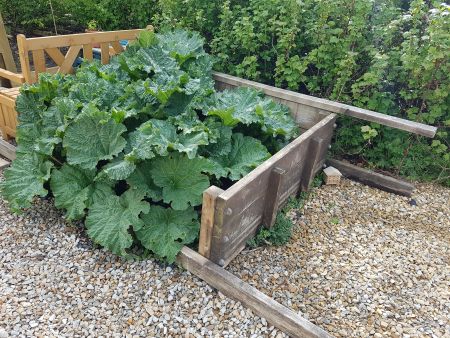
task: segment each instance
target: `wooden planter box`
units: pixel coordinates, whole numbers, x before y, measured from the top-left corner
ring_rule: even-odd
[[[300,99],[285,96],[288,92],[277,88],[260,84],[224,74],[215,73],[216,88],[220,90],[241,86],[251,86],[262,90],[273,99],[288,106],[292,115],[302,131],[301,135],[232,186],[225,191],[217,187],[213,186],[206,190],[203,197],[199,253],[220,266],[225,266],[245,247],[247,240],[254,236],[261,224],[270,228],[274,223],[277,210],[289,197],[307,189],[315,175],[321,168],[325,162],[327,150],[331,141],[336,118],[335,114],[304,104]]]

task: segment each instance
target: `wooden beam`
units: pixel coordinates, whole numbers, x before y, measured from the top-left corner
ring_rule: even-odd
[[[215,212],[216,198],[224,191],[216,186],[211,186],[206,190],[204,191],[203,196],[202,208],[201,217],[201,223],[199,241],[199,252],[203,257],[209,258],[210,254],[211,246],[211,241],[213,232]]]
[[[4,169],[10,165],[10,162],[5,160],[1,158],[0,159],[0,170]]]
[[[402,130],[428,137],[433,138],[437,130],[436,127],[380,113],[365,109],[360,108],[337,102],[298,93],[291,91],[278,88],[247,80],[221,73],[214,72],[213,75],[215,80],[232,85],[247,86],[262,90],[265,94],[282,99],[299,103],[331,112],[350,116]]]
[[[353,179],[367,185],[389,192],[409,197],[411,196],[414,189],[414,185],[404,181],[391,177],[377,173],[367,169],[361,168],[352,164],[333,159],[327,160],[327,164],[334,167],[340,171],[343,176]]]
[[[6,141],[0,139],[0,154],[10,160],[14,160],[16,157],[16,147],[12,145]]]
[[[207,259],[191,249],[184,247],[177,258],[177,262],[186,269],[212,286],[220,291],[225,295],[240,302],[245,306],[249,308],[256,314],[264,318],[270,323],[293,337],[313,338],[331,338],[332,336],[322,329],[286,307],[282,305],[226,270]]]
[[[15,73],[17,72],[16,64],[15,64],[10,46],[7,36],[6,31],[3,20],[1,14],[0,15],[0,53],[2,54],[4,63],[5,69]]]
[[[276,219],[281,191],[280,190],[282,180],[285,175],[286,171],[280,168],[276,167],[271,171],[269,182],[269,185],[266,193],[264,210],[262,222],[266,228],[271,228],[274,224]]]

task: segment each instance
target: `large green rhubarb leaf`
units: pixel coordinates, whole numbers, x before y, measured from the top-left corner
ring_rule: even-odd
[[[44,157],[35,153],[26,154],[24,153],[18,153],[16,158],[10,167],[5,170],[4,175],[5,181],[0,183],[0,189],[2,194],[9,203],[12,210],[19,211],[20,209],[30,207],[34,196],[45,196],[48,192],[43,185],[50,178],[51,168],[53,167],[53,163],[49,161]]]
[[[167,156],[170,150],[176,150],[187,154],[190,159],[195,157],[199,146],[208,144],[208,134],[204,131],[193,132],[184,134],[178,134],[175,126],[168,121],[153,119],[146,122],[139,127],[137,131],[133,132],[130,136],[130,144],[133,150],[126,157],[145,160],[155,157],[156,155]]]
[[[153,180],[151,173],[152,164],[151,161],[144,161],[137,165],[136,169],[127,180],[128,184],[134,189],[136,189],[142,193],[146,197],[150,198],[156,202],[162,200],[162,188],[156,186]]]
[[[88,235],[97,243],[103,246],[118,255],[125,256],[127,255],[126,249],[130,248],[133,242],[133,237],[129,231],[131,226],[136,231],[140,230],[144,224],[139,217],[141,213],[147,213],[149,210],[149,204],[142,200],[143,196],[138,190],[127,190],[122,196],[110,195],[95,201],[90,207],[88,215],[85,222]]]
[[[99,199],[102,199],[112,194],[111,184],[103,181],[94,181],[95,175],[95,170],[86,170],[65,164],[58,170],[53,170],[51,179],[50,186],[55,198],[55,207],[66,209],[66,217],[71,220],[82,219],[85,215],[85,209]]]
[[[199,229],[199,224],[197,220],[198,216],[194,209],[190,208],[188,210],[178,211],[168,208],[167,209],[159,206],[152,206],[148,214],[142,216],[144,225],[140,230],[136,232],[136,236],[143,246],[153,252],[159,257],[165,259],[170,263],[175,261],[176,256],[184,245],[192,242],[197,238]]]
[[[275,102],[271,99],[267,98],[263,98],[256,109],[256,113],[259,117],[261,126],[263,131],[275,137],[279,135],[283,136],[287,141],[297,135],[298,127],[294,120],[291,116],[288,107]]]
[[[78,165],[85,169],[94,169],[100,160],[109,160],[122,151],[126,144],[126,140],[121,136],[126,130],[125,126],[117,123],[112,119],[108,117],[106,113],[101,112],[94,109],[90,109],[84,113],[67,128],[63,141],[63,145],[67,152],[67,160],[70,165]]]
[[[205,189],[209,187],[209,178],[201,172],[206,171],[205,167],[207,164],[205,160],[201,158],[190,159],[178,153],[173,153],[166,157],[159,157],[153,161],[151,171],[153,179],[156,185],[163,188],[163,200],[167,203],[171,203],[172,208],[176,210],[183,210],[188,209],[189,205],[194,206],[201,204],[202,200],[202,194]]]
[[[247,174],[266,159],[270,157],[270,154],[262,143],[258,140],[251,137],[245,136],[239,133],[237,133],[232,135],[232,142],[231,151],[225,156],[214,156],[209,159],[219,165],[227,172],[230,179],[236,181]],[[220,170],[218,175],[225,176]]]
[[[158,38],[162,48],[169,52],[171,56],[177,59],[180,64],[182,64],[190,58],[195,58],[203,54],[204,54],[203,46],[204,42],[200,35],[197,33],[179,29],[174,31],[161,34],[158,34]]]
[[[233,90],[226,90],[222,92],[216,93],[211,102],[203,108],[206,110],[207,115],[220,117],[224,124],[231,127],[236,126],[239,122],[248,125],[259,122],[259,118],[256,113],[256,108],[260,100],[259,92],[251,88],[241,87]]]

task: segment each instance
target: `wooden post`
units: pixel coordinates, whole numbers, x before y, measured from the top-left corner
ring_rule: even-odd
[[[27,45],[27,40],[25,36],[26,35],[20,34],[18,35],[17,36],[17,40],[19,52],[19,56],[20,62],[22,68],[22,72],[25,78],[25,82],[28,83],[32,83],[33,81],[32,77],[31,72],[28,50]]]
[[[201,219],[200,235],[199,240],[199,248],[198,250],[201,255],[207,258],[211,257],[210,256],[211,246],[211,241],[213,232],[215,212],[216,198],[224,191],[216,186],[212,186],[203,192],[203,197]]]
[[[312,138],[308,146],[307,157],[305,160],[305,165],[301,174],[302,175],[301,179],[300,190],[303,191],[307,191],[314,177],[314,171],[317,164],[319,160],[322,147],[323,147],[325,142],[322,138]]]
[[[263,218],[263,225],[267,228],[271,228],[275,222],[278,209],[279,200],[280,196],[280,188],[282,180],[285,174],[285,170],[277,167],[271,171],[268,188],[266,192],[265,204]]]
[[[2,68],[15,73],[17,72],[16,64],[15,64],[10,46],[7,36],[6,31],[3,19],[0,13],[0,68]],[[1,78],[1,85],[5,87],[12,87],[10,81],[5,79]]]

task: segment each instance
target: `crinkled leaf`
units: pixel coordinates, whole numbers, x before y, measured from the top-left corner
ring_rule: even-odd
[[[241,87],[233,90],[227,90],[215,94],[210,103],[204,107],[208,116],[219,116],[225,125],[233,127],[240,123],[247,125],[254,123],[258,123],[259,119],[256,113],[256,108],[260,100],[260,93],[252,88]]]
[[[116,157],[109,163],[103,167],[103,171],[110,179],[115,180],[124,180],[128,178],[132,174],[136,168],[136,166],[134,162],[123,156],[121,153],[118,157]]]
[[[203,46],[204,42],[200,35],[197,33],[179,29],[173,31],[157,35],[162,48],[169,52],[171,56],[172,56],[178,60],[180,64],[184,63],[187,59],[191,58],[195,58],[203,54],[204,54]]]
[[[95,175],[95,170],[86,170],[65,164],[58,170],[53,170],[50,183],[50,186],[55,198],[55,206],[58,208],[66,209],[66,217],[71,220],[82,219],[85,214],[85,209],[89,207],[94,200],[103,198],[113,193],[111,185],[103,181],[94,181]]]
[[[110,195],[95,201],[90,208],[85,222],[88,235],[97,243],[103,246],[118,255],[125,256],[127,255],[126,249],[130,248],[133,242],[133,238],[129,231],[131,225],[136,232],[144,226],[139,216],[142,213],[147,213],[149,210],[149,204],[142,200],[143,196],[141,193],[135,190],[127,190],[122,196]]]
[[[18,153],[16,158],[13,162],[11,166],[4,171],[4,175],[5,181],[0,183],[0,189],[4,197],[10,204],[11,209],[17,211],[23,208],[30,207],[34,196],[45,196],[48,192],[44,187],[44,183],[50,178],[50,174],[53,163],[46,160],[46,158],[35,153],[23,154],[25,153]]]
[[[170,208],[165,208],[158,206],[152,206],[148,214],[142,216],[144,225],[140,230],[136,232],[136,236],[143,246],[156,254],[159,258],[164,258],[170,263],[175,261],[176,256],[184,245],[192,242],[197,238],[199,229],[199,224],[197,220],[198,216],[196,212],[191,208],[181,211],[174,210]]]
[[[122,151],[126,144],[126,140],[120,135],[126,131],[125,125],[118,124],[113,120],[108,118],[106,114],[95,110],[92,110],[87,113],[83,114],[68,127],[65,134],[63,142],[64,147],[67,151],[67,160],[69,164],[78,165],[85,169],[94,169],[100,160],[109,160]]]
[[[178,210],[183,210],[188,209],[189,205],[194,206],[201,204],[203,191],[209,187],[209,180],[207,176],[202,173],[206,164],[204,159],[200,158],[189,159],[185,156],[178,153],[173,153],[166,157],[160,157],[152,161],[151,171],[153,179],[156,185],[163,188],[163,199],[165,203],[170,203],[173,209]]]
[[[258,140],[251,137],[245,136],[239,133],[237,133],[232,135],[232,143],[231,150],[227,156],[215,156],[211,157],[211,160],[219,165],[227,171],[229,179],[236,181],[247,174],[266,159],[270,157],[270,154],[262,143]],[[218,172],[219,174],[224,172]]]
[[[256,109],[256,113],[260,118],[260,122],[263,131],[275,137],[278,135],[284,136],[285,139],[290,139],[296,135],[298,130],[298,127],[291,115],[290,116],[289,107],[279,104],[268,98],[263,98]]]
[[[128,184],[134,189],[139,191],[146,197],[150,198],[156,202],[162,200],[162,188],[156,186],[154,182],[152,177],[151,172],[152,165],[150,161],[144,161],[137,165],[136,169],[130,176],[127,180]]]

